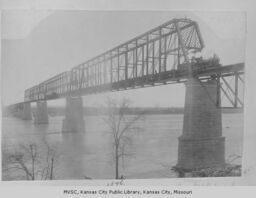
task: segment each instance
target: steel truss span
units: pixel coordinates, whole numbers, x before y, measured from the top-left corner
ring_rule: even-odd
[[[219,82],[218,88],[227,98],[234,108],[243,107],[243,103],[238,96],[238,83],[235,84],[234,91],[224,78],[235,75],[237,83],[239,78],[243,75],[244,63],[223,66],[219,64],[219,60],[217,56],[209,59],[195,58],[195,53],[199,52],[203,49],[204,45],[197,22],[188,19],[173,19],[139,36],[128,41],[73,68],[69,71],[64,72],[49,79],[25,91],[25,102],[33,102],[41,100],[50,100],[72,96],[80,96],[94,94],[109,91],[118,91],[152,86],[156,86],[173,83],[180,83],[184,82],[190,77],[198,78],[201,80],[214,79]],[[226,91],[221,84],[227,85]],[[217,107],[221,103],[217,101]]]
[[[201,51],[204,46],[198,26],[196,22],[189,19],[173,19],[151,30],[116,47],[75,67],[68,71],[55,76],[25,91],[25,102],[41,100],[55,99],[60,97],[64,97],[69,94],[78,94],[79,92],[83,95],[95,93],[100,91],[124,89],[131,88],[137,85],[143,86],[149,84],[154,84],[154,80],[161,78],[166,72],[177,69],[180,64],[189,63],[189,53]]]

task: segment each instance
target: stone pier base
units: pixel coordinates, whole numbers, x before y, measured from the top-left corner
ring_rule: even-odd
[[[179,139],[178,156],[179,154],[178,163],[178,167],[183,169],[186,170],[194,170],[202,168],[213,167],[219,167],[223,166],[225,161],[224,157],[225,147],[225,138],[223,137],[215,138],[203,139],[199,139],[183,138],[182,135]]]
[[[48,124],[49,122],[48,115],[47,106],[47,102],[45,101],[38,101],[36,105],[36,110],[34,114],[34,123],[37,124]]]
[[[23,107],[24,109],[23,105],[17,105],[15,110],[14,111],[14,116],[17,118],[22,119],[23,115]]]
[[[67,97],[66,100],[65,119],[63,120],[62,131],[63,132],[85,132],[85,125],[83,115],[83,105],[82,98],[80,97],[74,97],[76,98],[71,97]]]
[[[178,160],[177,167],[186,170],[194,170],[202,168],[215,167],[219,167],[225,165],[225,139],[222,135],[222,126],[221,109],[216,107],[217,91],[217,85],[216,81],[211,80],[206,82],[201,82],[196,79],[190,79],[185,83],[186,87],[186,91],[183,128],[183,134],[179,138],[178,156]]]
[[[21,118],[24,120],[32,120],[32,119],[31,104],[29,103],[24,103],[23,106],[22,114]]]

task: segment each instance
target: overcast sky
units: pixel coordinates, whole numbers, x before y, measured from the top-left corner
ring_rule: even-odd
[[[151,29],[173,18],[184,17],[197,21],[206,47],[202,50],[202,56],[207,58],[215,53],[219,56],[223,65],[241,62],[244,62],[245,50],[246,17],[245,13],[237,12],[152,12],[144,11],[140,12],[108,11],[33,11],[12,10],[14,11],[3,11],[2,18],[2,78],[3,104],[6,105],[22,101],[24,96],[24,90],[45,80],[57,74],[70,69],[75,66],[134,37]],[[93,95],[84,97],[84,105],[97,105],[102,104],[107,96],[120,98],[125,97],[130,98],[134,106],[162,106],[167,107],[184,105],[185,89],[183,84],[177,85],[167,85],[158,87],[141,89],[104,94]],[[58,100],[49,103],[52,105],[63,105],[65,100]]]

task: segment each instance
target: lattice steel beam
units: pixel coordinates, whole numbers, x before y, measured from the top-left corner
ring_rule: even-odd
[[[25,91],[25,101],[34,101],[38,100],[56,98],[71,94],[83,89],[92,90],[99,86],[104,87],[108,86],[111,91],[114,83],[120,82],[120,84],[129,85],[132,79],[135,83],[138,79],[143,77],[144,81],[152,81],[152,79],[158,79],[159,74],[170,71],[171,69],[179,67],[177,64],[189,63],[188,54],[194,51],[201,51],[204,45],[197,23],[189,19],[173,19],[116,47],[89,60],[73,68],[69,72],[64,72],[37,85]],[[173,67],[170,67],[169,61],[173,61]],[[156,74],[156,77],[151,76]],[[190,68],[188,64],[188,69]]]

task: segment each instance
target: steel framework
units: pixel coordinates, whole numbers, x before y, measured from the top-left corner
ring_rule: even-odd
[[[221,106],[220,99],[221,94],[226,97],[233,107],[243,107],[243,102],[238,93],[239,87],[239,82],[243,83],[244,64],[240,63],[226,66],[217,65],[200,67],[193,68],[191,55],[202,50],[204,45],[197,22],[188,19],[173,19],[104,53],[101,54],[75,67],[70,70],[57,75],[25,91],[24,102],[33,102],[41,100],[48,100],[72,96],[79,96],[93,94],[106,91],[115,91],[167,84],[184,82],[190,77],[200,78],[200,80],[215,79],[218,83],[218,92],[219,94],[216,106]],[[226,79],[231,77],[235,77],[235,85],[232,87]]]
[[[152,80],[156,74],[161,78],[165,72],[177,69],[178,65],[183,64],[189,65],[189,54],[192,52],[196,52],[201,51],[204,46],[198,26],[196,22],[189,19],[173,19],[151,30],[116,47],[73,68],[69,72],[64,72],[33,87],[25,91],[25,102],[40,100],[45,100],[53,98],[63,97],[83,89],[86,89],[87,93],[82,94],[94,93],[104,89],[110,90],[123,89],[136,86],[136,80],[143,79],[142,86],[146,84],[153,84]],[[190,75],[191,73],[191,69],[188,65],[187,69]]]
[[[224,96],[227,99],[231,106],[231,107],[238,108],[242,108],[244,107],[243,96],[244,96],[243,89],[244,84],[243,73],[239,72],[234,72],[234,75],[227,77],[219,75],[218,76],[217,80],[219,93],[222,93],[222,98],[220,97],[218,97],[217,106],[222,107],[221,102]]]

